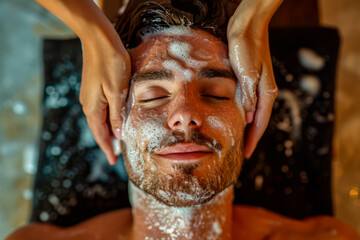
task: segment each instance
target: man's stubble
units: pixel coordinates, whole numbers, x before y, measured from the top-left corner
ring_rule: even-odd
[[[124,154],[125,163],[129,178],[135,185],[161,202],[169,206],[183,207],[187,207],[204,204],[209,201],[216,195],[235,182],[240,172],[243,159],[242,153],[243,145],[243,141],[242,136],[238,136],[234,143],[225,154],[222,161],[218,158],[212,167],[201,168],[201,174],[198,169],[203,163],[200,162],[191,164],[175,163],[170,164],[172,169],[171,173],[167,173],[161,170],[150,156],[155,149],[148,149],[147,147],[134,156],[134,154]],[[160,147],[172,146],[178,143],[194,143],[205,146],[211,144],[211,148],[216,151],[222,150],[222,145],[198,131],[194,131],[189,137],[185,137],[183,133],[175,132],[171,133],[161,141]],[[139,150],[143,144],[129,140],[123,145],[123,149],[127,147]],[[143,159],[131,159],[131,161],[137,161],[144,166],[141,166],[142,171],[134,170],[133,165],[129,163],[129,157],[141,158]],[[125,146],[130,144],[133,146]],[[129,152],[125,150],[124,153]]]

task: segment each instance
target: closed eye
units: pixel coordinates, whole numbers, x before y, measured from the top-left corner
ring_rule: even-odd
[[[152,98],[138,101],[141,103],[148,103],[149,102],[158,100],[163,99],[168,97],[170,96],[159,96],[161,97]]]
[[[231,98],[225,97],[223,97],[211,95],[201,95],[204,97],[212,98],[218,100],[228,100]]]

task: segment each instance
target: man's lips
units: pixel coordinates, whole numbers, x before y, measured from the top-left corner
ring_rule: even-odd
[[[160,151],[155,153],[159,156],[173,160],[194,160],[202,157],[209,154],[213,153],[213,151],[207,147],[196,144],[188,143],[184,143],[186,144],[178,144],[174,146],[170,147],[166,147]]]

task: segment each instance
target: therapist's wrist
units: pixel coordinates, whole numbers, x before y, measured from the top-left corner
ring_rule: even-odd
[[[235,12],[230,21],[232,21],[231,28],[229,28],[228,37],[237,36],[240,34],[250,37],[255,38],[263,38],[266,33],[271,19],[274,14],[283,1],[284,0],[242,0]]]
[[[242,0],[239,6],[239,10],[246,15],[249,14],[256,18],[268,19],[272,17],[284,0]]]
[[[106,50],[112,51],[123,54],[126,54],[126,51],[118,34],[112,25],[107,18],[105,19],[98,19],[98,21],[87,25],[84,29],[77,33],[82,43],[83,47],[89,49],[93,49],[94,52]]]

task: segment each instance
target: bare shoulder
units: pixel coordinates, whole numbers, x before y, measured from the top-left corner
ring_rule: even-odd
[[[319,230],[320,231],[326,231],[331,232],[332,235],[341,237],[337,239],[339,239],[360,240],[360,237],[357,231],[349,225],[345,223],[340,220],[330,216],[314,216],[316,217],[311,217],[304,220],[304,222],[310,223],[310,224],[314,225],[314,228]]]
[[[66,239],[70,240],[75,239],[108,239],[114,236],[119,236],[123,235],[125,236],[131,227],[132,223],[132,219],[131,208],[108,212],[89,219],[83,222],[68,228],[63,228],[48,224],[31,224],[21,228],[16,231],[4,240],[55,240]]]
[[[91,226],[96,224],[108,226],[108,224],[111,224],[116,226],[116,227],[124,225],[131,223],[132,219],[132,215],[131,208],[128,208],[124,209],[116,210],[105,213],[102,214],[89,219],[75,226]],[[114,220],[116,220],[116,222],[114,225]]]
[[[260,239],[266,237],[266,239],[289,239],[290,235],[294,239],[311,239],[318,240],[316,239],[351,240],[360,240],[358,233],[350,226],[335,218],[330,216],[320,216],[312,217],[301,220],[293,219],[259,207],[238,205],[234,205],[233,211],[234,223],[240,226],[243,225],[245,230],[242,231],[259,237],[253,239]]]
[[[56,233],[61,230],[61,229],[55,226],[47,224],[30,224],[20,228],[4,239],[7,240],[35,240],[48,239],[49,235]]]
[[[233,205],[233,213],[236,220],[241,221],[245,221],[249,222],[263,220],[267,221],[269,220],[273,220],[275,224],[279,222],[287,220],[287,221],[291,221],[292,219],[279,214],[266,209],[261,207],[242,205]],[[250,220],[249,218],[250,215]]]

